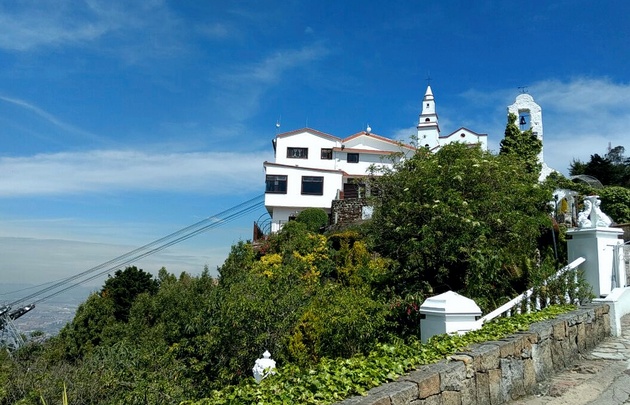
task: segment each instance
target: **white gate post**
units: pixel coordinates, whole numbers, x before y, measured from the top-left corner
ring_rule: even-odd
[[[473,300],[458,294],[452,291],[449,291],[442,294],[426,299],[420,307],[420,313],[422,318],[420,323],[421,331],[421,342],[426,343],[431,336],[446,333],[457,333],[462,334],[480,327],[476,321],[481,315],[481,310]]]

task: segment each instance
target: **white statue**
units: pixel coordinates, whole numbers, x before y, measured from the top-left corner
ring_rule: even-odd
[[[263,379],[271,375],[275,374],[276,364],[274,360],[270,358],[271,354],[266,350],[263,354],[263,358],[257,359],[254,366],[252,370],[254,377],[259,384]]]
[[[600,207],[601,203],[599,196],[595,196],[594,206],[593,210],[595,210],[597,214],[597,218],[596,225],[598,227],[609,227],[612,223],[613,222],[610,217],[601,211]]]
[[[606,214],[601,211],[600,207],[601,201],[598,196],[589,196],[584,198],[584,208],[578,215],[578,228],[585,228],[608,227],[612,224],[612,220]]]

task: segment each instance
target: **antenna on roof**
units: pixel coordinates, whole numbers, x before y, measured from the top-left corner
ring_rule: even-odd
[[[277,135],[279,130],[281,126],[281,116],[280,116],[277,121],[275,125],[276,129],[276,135]]]
[[[366,129],[366,133],[370,134],[372,130],[372,129],[369,124],[368,122]]]

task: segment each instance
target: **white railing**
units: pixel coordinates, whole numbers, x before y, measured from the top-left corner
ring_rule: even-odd
[[[549,294],[544,294],[544,298],[538,291],[545,290],[550,283],[558,279],[568,273],[576,270],[578,266],[585,262],[586,258],[580,257],[561,269],[555,274],[544,281],[542,286],[537,286],[530,289],[477,320],[478,327],[480,327],[486,322],[503,315],[510,316],[515,313],[528,312],[532,311],[532,305],[536,311],[551,304],[551,298]],[[575,288],[574,294],[570,294],[569,287],[565,288],[564,299],[566,303],[571,303],[579,304],[577,289],[578,283],[577,270],[573,274],[572,284]]]

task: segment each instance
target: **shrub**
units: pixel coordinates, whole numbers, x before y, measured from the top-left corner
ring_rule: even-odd
[[[328,215],[323,209],[317,208],[307,208],[299,213],[296,219],[297,222],[304,223],[306,226],[308,231],[317,233],[321,231],[328,223]]]

